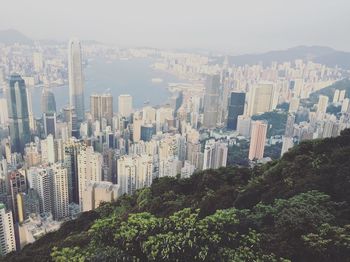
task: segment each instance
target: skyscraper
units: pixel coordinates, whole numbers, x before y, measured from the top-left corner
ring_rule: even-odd
[[[29,121],[28,106],[26,89],[24,81],[19,74],[14,74],[10,76],[8,92],[7,92],[9,127],[11,142],[12,151],[17,152],[23,152],[24,150],[25,144],[30,142],[30,132]]]
[[[218,75],[211,75],[207,77],[205,90],[204,105],[204,115],[203,126],[207,128],[213,128],[215,127],[217,123],[218,113],[219,104],[220,82],[220,76]]]
[[[123,95],[119,95],[118,100],[118,112],[121,116],[125,117],[129,117],[131,115],[133,106],[132,103],[132,96],[127,94],[121,94]]]
[[[101,154],[97,152],[94,152],[93,146],[89,146],[82,149],[79,154],[77,158],[78,162],[78,177],[79,187],[78,185],[79,193],[79,203],[82,210],[83,207],[83,193],[86,189],[87,185],[91,182],[95,182],[102,181],[102,174],[103,158]]]
[[[22,168],[21,170],[16,170],[9,173],[10,191],[11,192],[12,204],[13,218],[17,223],[19,218],[18,215],[17,194],[19,193],[26,192],[26,179],[25,172]]]
[[[46,212],[51,212],[53,211],[53,207],[52,176],[52,170],[48,168],[42,167],[33,167],[28,170],[28,179],[29,187],[32,188],[38,193],[39,197],[39,205],[40,211],[41,213]]]
[[[205,147],[204,149],[203,170],[213,168],[217,168],[221,167],[226,166],[228,150],[228,147],[226,143],[218,141],[215,141],[215,139],[211,139],[206,141]]]
[[[47,136],[51,134],[54,138],[56,135],[56,113],[45,113],[43,114],[44,126],[45,136]]]
[[[33,55],[33,61],[34,71],[37,72],[41,72],[43,68],[43,57],[41,52],[34,52]]]
[[[53,208],[53,215],[56,220],[60,220],[64,218],[69,216],[69,209],[68,204],[69,206],[68,182],[68,178],[67,169],[63,167],[64,166],[60,163],[55,163],[52,168],[53,174],[53,201],[54,199]]]
[[[6,255],[6,254],[16,250],[16,244],[15,235],[12,216],[12,212],[10,211],[7,212],[4,204],[0,202],[0,256],[2,255]]]
[[[272,83],[268,82],[263,82],[253,87],[249,94],[248,113],[249,116],[260,114],[273,110],[275,105],[274,104],[274,87]]]
[[[79,40],[74,38],[69,41],[68,65],[69,85],[69,91],[70,107],[74,107],[77,118],[78,124],[82,122],[84,119],[84,84],[82,68],[82,59],[81,44]]]
[[[42,113],[56,113],[56,103],[54,94],[47,88],[43,88],[42,92],[41,101],[41,105]]]
[[[92,94],[90,97],[90,111],[92,118],[93,122],[94,121],[98,120],[101,124],[102,123],[102,119],[106,119],[107,120],[107,124],[111,126],[112,125],[113,111],[113,98],[111,94]]]
[[[329,100],[328,96],[320,95],[319,98],[317,106],[317,118],[322,118],[323,116],[326,112],[328,105]]]
[[[249,159],[252,160],[256,159],[258,160],[263,158],[266,139],[267,129],[267,123],[262,121],[254,121],[252,124],[252,128],[251,135],[249,153]]]
[[[231,94],[229,103],[228,108],[228,113],[227,128],[232,130],[236,130],[237,128],[237,124],[238,116],[244,114],[245,97],[245,93],[241,93],[233,92]]]

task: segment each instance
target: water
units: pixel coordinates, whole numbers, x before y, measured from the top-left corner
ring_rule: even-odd
[[[147,100],[152,105],[158,105],[165,104],[171,94],[167,89],[168,83],[181,81],[174,76],[167,73],[153,70],[151,67],[153,60],[148,58],[141,58],[126,60],[122,60],[108,61],[102,57],[89,62],[89,65],[84,69],[85,81],[85,110],[89,110],[90,104],[89,98],[92,93],[100,93],[107,92],[112,94],[114,110],[116,113],[118,106],[117,102],[119,94],[130,94],[133,98],[133,102],[134,108],[141,108]],[[60,111],[63,107],[69,103],[69,93],[68,86],[52,88],[56,101],[57,111]],[[41,88],[34,88],[32,92],[33,112],[36,117],[41,117]],[[150,80],[153,78],[162,78],[164,81],[160,83],[155,83]]]

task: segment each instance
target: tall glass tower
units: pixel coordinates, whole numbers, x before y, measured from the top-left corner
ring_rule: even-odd
[[[74,108],[77,116],[77,120],[78,124],[84,121],[84,89],[82,67],[82,59],[81,44],[78,39],[71,39],[69,42],[68,64],[69,84],[69,90],[70,106]]]
[[[228,111],[227,128],[231,130],[236,130],[237,126],[238,116],[244,114],[245,97],[245,93],[242,93],[232,92],[230,98],[229,104],[228,107]]]
[[[9,87],[7,91],[8,109],[10,138],[11,142],[11,147],[14,152],[18,152],[23,153],[25,144],[30,142],[30,132],[29,121],[28,104],[25,83],[21,76],[17,74],[10,75],[9,83]]]

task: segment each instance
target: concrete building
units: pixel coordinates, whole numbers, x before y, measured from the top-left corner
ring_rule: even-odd
[[[118,100],[118,113],[123,117],[129,118],[133,110],[133,107],[132,96],[128,94],[121,94],[123,95],[119,95]]]
[[[102,119],[107,119],[107,123],[110,127],[112,125],[113,111],[113,98],[111,94],[92,94],[90,97],[90,111],[92,119],[93,122],[97,120],[101,123],[102,123]]]
[[[79,153],[77,158],[78,164],[78,178],[79,186],[78,184],[79,194],[79,202],[81,209],[83,206],[83,193],[86,189],[87,185],[91,182],[97,182],[102,181],[102,176],[103,158],[101,154],[97,152],[94,152],[93,146],[89,146],[83,148]]]
[[[219,108],[220,86],[220,76],[218,75],[211,75],[207,77],[205,88],[204,103],[204,113],[203,126],[206,128],[212,128],[216,127],[218,120]]]
[[[117,199],[120,195],[119,189],[119,185],[113,184],[110,182],[105,181],[102,181],[98,182],[90,182],[83,193],[83,212],[88,211],[96,209],[103,202],[111,202],[117,200]]]
[[[252,115],[260,114],[271,111],[275,108],[275,97],[274,88],[275,90],[273,83],[267,82],[263,82],[253,87],[249,94],[248,113],[249,116],[254,116]]]
[[[0,256],[3,256],[13,251],[16,251],[16,244],[14,228],[13,222],[12,213],[11,211],[6,211],[6,206],[2,203],[0,203]]]
[[[216,169],[220,167],[225,167],[227,162],[228,147],[227,143],[219,141],[215,141],[215,139],[209,139],[211,140],[207,140],[205,146],[204,151],[203,166],[203,170],[208,169]]]
[[[248,158],[251,160],[259,160],[263,158],[266,140],[267,128],[267,123],[262,121],[253,121],[252,124],[252,129],[250,143],[249,154]]]

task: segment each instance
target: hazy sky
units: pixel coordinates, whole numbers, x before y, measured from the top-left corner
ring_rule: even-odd
[[[350,0],[198,0],[76,0],[0,0],[1,13],[0,18],[0,29],[16,29],[33,38],[47,38],[65,40],[72,36],[76,36],[82,39],[89,39],[118,44],[122,46],[148,46],[172,48],[198,48],[229,51],[234,53],[257,52],[275,49],[281,49],[298,45],[325,45],[341,50],[350,51]]]

